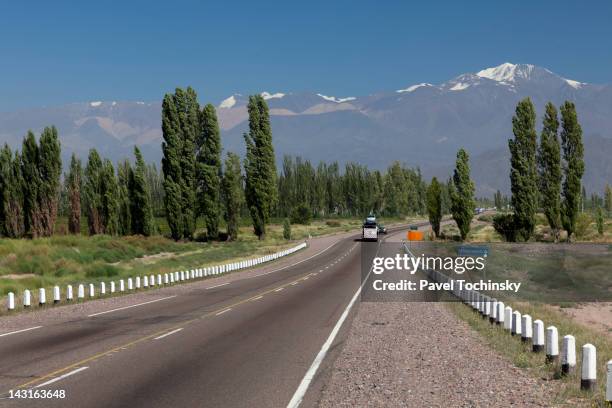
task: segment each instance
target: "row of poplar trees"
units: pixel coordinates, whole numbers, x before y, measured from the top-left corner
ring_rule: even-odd
[[[561,124],[557,109],[550,101],[546,106],[539,146],[537,140],[535,109],[530,99],[526,98],[518,103],[515,114],[512,120],[514,138],[509,140],[509,147],[511,155],[511,170],[510,174],[513,214],[506,216],[506,238],[510,240],[520,239],[527,241],[533,236],[536,223],[535,216],[539,207],[543,210],[556,241],[558,241],[561,229],[566,230],[569,242],[576,229],[576,220],[580,211],[581,197],[581,184],[585,167],[582,134],[574,103],[567,101],[560,106]]]
[[[237,238],[240,210],[244,198],[252,220],[254,232],[260,239],[264,238],[272,210],[277,203],[276,170],[268,106],[261,95],[250,96],[248,105],[249,131],[245,133],[246,155],[244,162],[244,196],[240,161],[237,155],[229,152],[222,167],[220,132],[215,109],[210,103],[200,108],[195,91],[189,87],[184,90],[178,87],[174,93],[165,95],[162,106],[163,157],[162,162],[165,212],[172,238],[176,240],[193,238],[198,217],[203,217],[207,238],[214,239],[219,238],[219,221],[222,213],[226,218],[228,239]]]

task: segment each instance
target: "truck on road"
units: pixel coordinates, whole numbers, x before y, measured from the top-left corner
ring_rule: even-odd
[[[364,222],[362,226],[362,241],[378,241],[378,235],[379,231],[375,216],[369,215]]]

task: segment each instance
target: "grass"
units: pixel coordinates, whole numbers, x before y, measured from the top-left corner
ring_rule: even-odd
[[[557,401],[550,401],[556,405],[573,406],[608,407],[605,400],[606,363],[612,356],[612,340],[607,336],[577,323],[545,304],[518,302],[510,303],[510,307],[516,308],[522,313],[531,315],[533,320],[538,319],[542,320],[546,327],[553,325],[558,328],[560,344],[563,336],[569,333],[576,338],[577,358],[577,366],[574,373],[565,377],[561,376],[559,364],[545,364],[543,353],[532,353],[530,344],[521,342],[520,338],[510,336],[508,332],[499,326],[494,326],[484,319],[470,307],[458,302],[450,302],[446,305],[460,318],[468,323],[473,329],[479,333],[487,344],[499,353],[507,358],[516,366],[525,370],[529,375],[551,381],[558,385],[560,390],[557,396]],[[597,348],[597,390],[591,393],[580,390],[581,346],[587,343],[591,343]]]

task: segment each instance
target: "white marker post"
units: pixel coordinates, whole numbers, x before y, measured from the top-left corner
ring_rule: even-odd
[[[483,318],[485,319],[489,318],[490,320],[491,310],[491,299],[487,297],[487,298],[485,301]]]
[[[506,306],[504,310],[504,329],[510,331],[511,331],[512,327],[512,321],[513,311],[511,307],[510,306]]]
[[[165,273],[164,276],[164,283],[165,285],[169,284],[169,277],[167,273]]]
[[[497,311],[496,321],[496,325],[503,325],[504,321],[504,313],[505,307],[504,302],[499,301],[497,305],[498,306]]]
[[[54,286],[53,291],[53,296],[54,304],[56,304],[60,302],[61,298],[60,290],[59,286]]]
[[[122,278],[119,282],[119,290],[120,292],[124,292],[125,290],[125,282]]]
[[[84,299],[85,293],[84,286],[83,284],[79,284],[77,291],[77,298],[80,300]]]
[[[141,279],[138,275],[135,279],[135,287],[136,289],[140,289],[141,285]]]
[[[544,333],[544,323],[539,319],[534,321],[533,326],[534,335],[533,340],[533,349],[532,347],[533,352],[540,352],[544,351],[545,344]]]
[[[100,295],[102,296],[106,294],[106,286],[105,282],[101,282],[100,285]]]
[[[546,330],[546,363],[553,363],[557,361],[559,356],[558,343],[558,329],[554,326],[549,326]]]
[[[530,315],[526,314],[522,316],[522,323],[521,321],[522,329],[522,333],[521,338],[522,342],[529,342],[532,340],[533,334],[533,330],[532,319]]]
[[[89,284],[89,297],[91,298],[95,297],[95,288],[94,284]]]
[[[162,276],[163,275],[159,274],[157,276],[157,285],[160,286],[162,285]]]
[[[152,273],[149,278],[150,286],[155,286],[155,277]]]
[[[596,348],[591,344],[585,344],[582,348],[582,359],[581,382],[581,390],[591,391],[595,390],[596,384]]]
[[[27,308],[31,306],[31,295],[30,291],[26,289],[25,291],[24,289],[23,300],[23,304],[24,308]]]
[[[146,288],[149,286],[149,279],[147,275],[145,275],[143,279],[143,287]]]
[[[39,306],[44,306],[46,302],[46,292],[44,288],[39,288]]]
[[[493,299],[491,305],[491,312],[489,316],[489,320],[491,324],[494,324],[496,322],[497,318],[497,313],[498,303],[497,299]]]
[[[110,292],[111,294],[115,293],[116,288],[115,287],[115,283],[116,282],[112,281],[110,283]]]
[[[574,372],[576,365],[576,357],[575,340],[574,336],[570,335],[564,335],[562,344],[561,365],[561,371],[564,376],[573,372]]]
[[[511,334],[512,336],[521,335],[522,333],[522,324],[521,313],[518,311],[514,311],[513,314],[512,321]]]
[[[8,294],[7,301],[7,308],[10,312],[11,311],[15,309],[15,297],[13,292],[9,292]]]
[[[73,289],[72,285],[67,285],[66,292],[66,298],[69,302],[73,300]]]
[[[129,291],[133,290],[134,286],[133,285],[133,280],[130,276],[127,281],[128,285],[128,289]]]

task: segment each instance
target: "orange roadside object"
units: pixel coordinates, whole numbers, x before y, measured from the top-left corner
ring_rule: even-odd
[[[410,241],[422,241],[423,239],[423,233],[422,231],[410,230],[407,234],[407,239]]]

